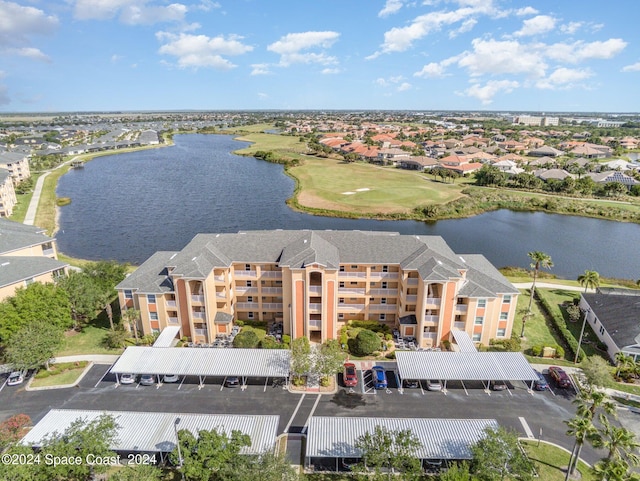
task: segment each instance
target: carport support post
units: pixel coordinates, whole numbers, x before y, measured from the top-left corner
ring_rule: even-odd
[[[120,384],[119,379],[119,377],[118,373],[115,373],[116,381],[116,385]]]

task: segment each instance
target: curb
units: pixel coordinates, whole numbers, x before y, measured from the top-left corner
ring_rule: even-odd
[[[83,372],[79,376],[74,383],[70,384],[51,386],[35,387],[31,387],[31,383],[36,378],[32,377],[25,387],[25,391],[43,391],[57,389],[64,389],[73,387],[77,386],[93,366],[95,364],[91,361],[89,361]]]

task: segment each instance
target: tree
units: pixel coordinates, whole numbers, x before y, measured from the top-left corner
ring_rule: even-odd
[[[620,376],[621,371],[629,369],[635,367],[635,362],[632,356],[628,355],[621,351],[616,354],[615,359],[617,367],[616,378]]]
[[[628,465],[620,460],[611,461],[607,460],[602,460],[594,465],[592,471],[597,481],[638,481],[640,478],[637,474],[630,474]]]
[[[461,462],[463,463],[458,463],[451,466],[444,472],[439,475],[438,481],[473,481],[471,476],[469,464],[465,462]]]
[[[48,370],[50,359],[60,347],[64,338],[62,330],[56,326],[44,321],[35,321],[23,327],[11,338],[11,342],[6,349],[6,359],[18,370],[34,369],[44,365]]]
[[[485,437],[471,446],[472,457],[471,466],[471,471],[476,481],[492,481],[503,480],[508,473],[510,478],[525,481],[531,481],[533,477],[533,466],[531,462],[522,451],[518,442],[517,434],[502,427],[494,428],[490,427],[485,430]]]
[[[82,272],[73,271],[67,276],[59,278],[56,282],[56,285],[68,293],[71,310],[71,316],[76,329],[81,321],[94,316],[100,297],[100,293],[98,287],[94,281]]]
[[[93,280],[96,284],[100,291],[108,294],[110,299],[116,296],[115,286],[121,282],[125,278],[127,270],[127,266],[114,261],[100,261],[86,265],[83,269],[83,273]]]
[[[585,441],[593,437],[597,432],[597,430],[591,421],[585,417],[577,416],[568,421],[564,421],[569,428],[566,434],[575,437],[575,442],[574,447],[571,453],[568,469],[569,475],[573,475],[577,466],[582,448]]]
[[[475,175],[476,185],[485,186],[501,186],[505,184],[507,177],[506,173],[501,171],[498,167],[486,164],[473,175]]]
[[[606,387],[610,384],[611,380],[610,366],[609,363],[599,356],[594,356],[589,357],[583,361],[581,368],[589,384],[598,387]]]
[[[362,329],[357,335],[356,337],[348,341],[350,351],[357,356],[366,356],[370,355],[374,352],[380,350],[381,340],[379,336],[373,331],[366,329]]]
[[[417,479],[421,473],[421,465],[416,453],[422,446],[421,442],[411,430],[390,430],[383,426],[376,425],[373,433],[367,432],[356,439],[354,445],[361,453],[363,464],[359,469],[374,468],[375,476],[367,479],[394,479],[393,470],[404,472],[403,479]],[[387,473],[382,474],[384,468]]]
[[[128,308],[123,312],[123,317],[125,321],[128,325],[131,330],[132,327],[136,343],[138,342],[138,333],[137,329],[140,316],[140,311],[136,309],[132,308]]]
[[[326,381],[327,378],[340,372],[344,363],[345,357],[338,340],[332,339],[333,340],[328,340],[323,344],[315,349],[313,354],[313,370],[322,377],[321,382]]]
[[[538,274],[540,268],[545,268],[549,269],[554,266],[550,256],[544,252],[538,251],[532,251],[527,254],[532,260],[531,266],[534,270],[534,273],[529,302],[527,312],[531,314],[531,309],[533,298],[535,294],[535,286]],[[525,325],[524,318],[520,337],[524,337]]]
[[[233,342],[234,347],[239,348],[255,348],[259,346],[260,340],[256,332],[252,329],[248,329],[245,327],[236,335]]]
[[[26,428],[31,424],[31,420],[29,416],[25,414],[19,414],[13,416],[6,420],[0,423],[0,453],[7,447],[17,442],[24,436]]]
[[[312,366],[311,349],[308,339],[305,336],[292,340],[291,345],[291,371],[294,377],[294,381],[299,379],[310,371]]]
[[[585,294],[588,288],[596,288],[600,286],[600,281],[599,272],[590,270],[585,270],[584,274],[581,274],[577,279],[581,286],[585,287]]]
[[[271,452],[267,452],[257,456],[247,456],[234,459],[234,471],[233,475],[230,479],[234,481],[254,481],[258,479],[261,481],[298,481],[300,478],[294,467],[291,466],[290,462],[284,454],[277,455]]]
[[[623,427],[613,426],[603,414],[600,418],[603,427],[602,431],[593,439],[593,447],[605,449],[607,453],[606,461],[614,462],[619,460],[625,462],[629,466],[638,466],[640,463],[640,457],[637,453],[638,448],[640,448],[640,444],[635,438],[635,434],[631,431]]]
[[[161,469],[155,465],[139,464],[130,464],[114,472],[108,479],[110,481],[161,481],[163,478],[163,473]]]
[[[180,453],[177,448],[168,456],[174,466],[182,466],[182,471],[187,480],[204,481],[223,479],[233,479],[234,467],[234,462],[240,454],[241,449],[251,445],[250,437],[242,432],[235,430],[229,435],[223,432],[219,432],[215,429],[211,430],[201,430],[195,437],[190,431],[182,429],[178,433],[178,442],[180,446]]]

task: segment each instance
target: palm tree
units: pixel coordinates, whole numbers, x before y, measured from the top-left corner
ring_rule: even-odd
[[[616,354],[615,359],[617,365],[616,378],[619,377],[621,371],[631,367],[635,367],[635,362],[632,356],[628,355],[621,351]]]
[[[603,460],[594,465],[592,470],[597,481],[629,481],[633,479],[639,479],[637,478],[629,478],[629,469],[627,464],[620,460],[613,461]]]
[[[631,431],[623,427],[617,427],[612,425],[605,416],[601,416],[600,420],[603,426],[602,432],[592,440],[595,448],[603,448],[608,451],[606,461],[610,462],[623,461],[629,466],[638,466],[640,463],[640,457],[635,451],[640,448],[640,444],[635,438],[635,434]]]
[[[586,440],[592,438],[598,431],[588,417],[577,416],[569,421],[564,421],[569,428],[566,434],[575,437],[575,443],[571,455],[568,467],[568,476],[573,475],[578,463],[582,447],[585,441]]]
[[[530,298],[527,313],[529,316],[531,313],[531,308],[535,290],[535,286],[538,274],[540,268],[545,268],[549,269],[554,266],[551,257],[546,253],[539,251],[532,251],[527,254],[532,260],[530,267],[534,269],[534,275],[532,285],[530,292]],[[520,337],[524,337],[525,327],[527,317],[526,314],[523,318],[523,323]]]
[[[577,414],[578,416],[587,418],[590,422],[593,422],[598,408],[601,408],[605,413],[616,417],[616,406],[609,398],[606,392],[593,389],[594,388],[584,388],[573,402],[578,405],[577,410]]]
[[[585,287],[585,294],[588,288],[596,288],[600,286],[600,281],[599,272],[590,270],[585,270],[584,274],[580,275],[577,279],[581,286]]]
[[[138,338],[137,326],[140,315],[140,310],[129,308],[124,311],[123,316],[129,325],[133,327],[134,336],[137,344]]]

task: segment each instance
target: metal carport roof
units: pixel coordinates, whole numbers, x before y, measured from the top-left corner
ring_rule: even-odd
[[[169,326],[164,328],[154,343],[152,347],[156,347],[165,348],[172,347],[173,342],[176,336],[180,330],[180,326]]]
[[[458,352],[478,352],[476,347],[472,340],[466,332],[460,330],[452,329],[451,332],[455,340],[455,344],[458,348]]]
[[[175,420],[181,418],[177,430],[186,429],[197,435],[198,431],[215,429],[230,434],[235,429],[251,437],[251,446],[242,449],[241,454],[258,454],[273,449],[276,440],[279,415],[223,415],[118,411],[76,410],[51,409],[22,440],[21,444],[39,447],[43,439],[55,432],[61,434],[76,420],[83,419],[87,422],[91,422],[103,414],[113,415],[118,426],[117,434],[114,444],[109,448],[116,451],[145,452],[170,452],[176,447]]]
[[[469,447],[484,437],[485,428],[498,428],[498,422],[493,419],[444,419],[398,418],[342,417],[315,417],[311,418],[307,434],[306,458],[360,457],[362,453],[353,446],[358,437],[368,432],[373,433],[376,426],[382,426],[390,430],[409,430],[418,437],[422,445],[416,454],[421,459],[468,459],[472,457]]]
[[[503,380],[507,381],[534,381],[538,379],[537,375],[522,353],[512,352],[444,352],[422,351],[395,351],[399,376],[404,379],[425,379],[475,381]]]
[[[218,348],[160,348],[132,346],[127,348],[111,369],[112,373],[120,374],[127,373],[138,374],[212,376],[284,377],[288,377],[290,364],[290,351],[285,349],[252,349]]]

